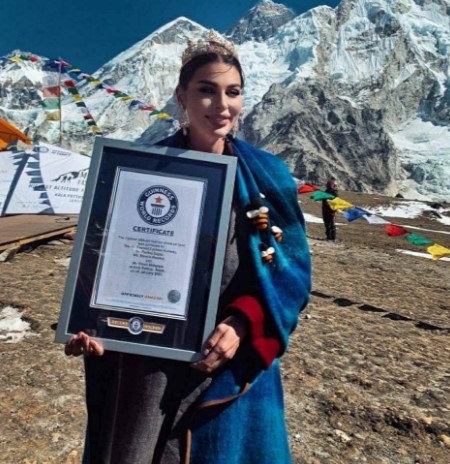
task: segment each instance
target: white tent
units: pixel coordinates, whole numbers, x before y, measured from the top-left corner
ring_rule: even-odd
[[[21,152],[0,152],[0,215],[19,214],[78,214],[80,210],[90,163],[90,157],[81,155],[59,147],[43,143],[39,143],[28,150]]]

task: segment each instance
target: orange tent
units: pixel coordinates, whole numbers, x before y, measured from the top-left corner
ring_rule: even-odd
[[[3,119],[0,119],[0,150],[3,150],[7,148],[8,144],[15,141],[20,140],[30,145],[33,142],[28,137],[17,128]]]

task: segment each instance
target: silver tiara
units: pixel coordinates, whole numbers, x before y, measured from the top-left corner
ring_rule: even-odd
[[[215,30],[211,29],[208,34],[207,38],[202,38],[195,42],[189,40],[187,48],[184,51],[182,55],[182,66],[197,56],[208,53],[216,53],[225,56],[229,56],[238,59],[237,51],[235,45],[231,42],[225,39],[219,34]]]

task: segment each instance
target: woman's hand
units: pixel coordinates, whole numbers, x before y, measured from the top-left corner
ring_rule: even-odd
[[[205,372],[210,373],[234,357],[236,352],[247,332],[247,323],[245,316],[237,315],[233,315],[228,317],[216,327],[214,332],[207,342],[204,351],[204,358],[200,361],[190,364],[194,368]]]
[[[98,342],[90,338],[90,336],[86,333],[81,331],[77,334],[70,337],[65,346],[65,354],[69,356],[71,355],[76,356],[84,355],[87,356],[91,355],[100,356],[104,355],[104,349],[102,345]]]

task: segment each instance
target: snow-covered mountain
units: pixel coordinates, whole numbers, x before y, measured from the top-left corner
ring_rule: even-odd
[[[237,44],[246,79],[243,133],[246,139],[283,157],[295,176],[323,185],[329,175],[336,176],[342,188],[393,194],[402,193],[405,197],[450,201],[450,4],[448,0],[343,0],[336,10],[322,5],[296,17],[289,9],[270,0],[263,0],[248,12],[228,33]],[[173,96],[182,51],[188,40],[196,40],[206,33],[206,28],[186,18],[179,18],[159,29],[100,68],[94,75],[102,82],[176,116],[178,111]],[[42,89],[47,73],[37,62],[13,62],[6,57],[0,63],[0,116],[51,143],[59,143],[59,122],[46,121],[38,103],[43,99]],[[173,129],[172,125],[134,107],[87,82],[78,88],[85,102],[104,134],[110,137],[154,141]],[[94,138],[69,94],[64,91],[62,110],[63,146],[89,153]]]
[[[294,12],[290,9],[283,5],[275,3],[270,0],[262,0],[245,15],[239,20],[237,24],[227,31],[226,36],[237,44],[241,44],[247,41],[254,41],[263,42],[276,34],[279,27],[292,20],[295,16]]]

